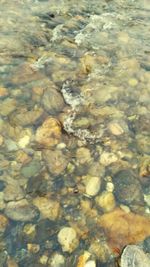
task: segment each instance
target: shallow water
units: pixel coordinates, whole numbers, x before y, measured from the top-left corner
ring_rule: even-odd
[[[1,0],[0,13],[0,26],[1,30],[0,47],[0,196],[0,255],[0,266],[17,267],[35,266],[62,267],[88,267],[101,266],[114,267],[124,247],[129,244],[140,244],[146,253],[150,253],[150,117],[150,8],[149,1],[118,1],[86,1],[82,0],[78,3],[74,0],[47,1],[19,0],[13,1]],[[63,229],[67,230],[62,238],[61,234]]]

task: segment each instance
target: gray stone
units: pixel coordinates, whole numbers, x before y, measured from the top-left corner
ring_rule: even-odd
[[[39,213],[37,209],[34,206],[30,205],[26,199],[21,199],[23,200],[16,201],[12,201],[7,204],[4,212],[7,217],[15,221],[23,221],[21,222],[31,221],[38,217]]]
[[[64,106],[64,102],[63,98],[59,92],[55,89],[48,88],[45,92],[42,99],[42,103],[46,111],[52,114],[54,114],[58,112],[62,111],[62,110]]]

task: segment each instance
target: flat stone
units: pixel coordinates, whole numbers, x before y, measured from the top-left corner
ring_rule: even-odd
[[[16,201],[12,201],[7,204],[4,213],[5,211],[6,216],[11,219],[15,221],[23,221],[21,222],[31,221],[38,217],[39,213],[37,209],[34,206],[30,205],[26,199],[21,199],[23,200]]]
[[[97,195],[100,189],[101,183],[101,178],[99,177],[90,177],[90,178],[87,183],[86,186],[86,194],[91,195],[89,196],[93,196]]]

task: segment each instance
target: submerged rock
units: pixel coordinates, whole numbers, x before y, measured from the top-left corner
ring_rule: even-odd
[[[37,129],[35,138],[37,142],[45,147],[51,147],[55,145],[60,141],[61,135],[61,127],[59,121],[54,118],[50,117],[48,118],[47,118],[41,126]]]
[[[114,175],[113,180],[115,188],[114,193],[116,198],[119,202],[124,204],[127,205],[137,205],[141,206],[144,205],[144,198],[142,190],[140,183],[138,179],[132,171],[127,169],[128,170],[122,170],[118,172]]]
[[[15,221],[23,221],[21,222],[31,221],[38,217],[39,213],[37,209],[33,206],[29,204],[29,202],[25,199],[21,199],[23,200],[16,201],[12,201],[7,204],[5,209],[5,213],[7,217]]]
[[[46,164],[48,169],[52,174],[57,176],[58,175],[62,173],[65,169],[66,168],[69,161],[69,160],[64,153],[60,150],[44,150],[43,153],[43,158]]]
[[[121,257],[121,267],[149,267],[150,265],[150,257],[147,256],[138,246],[134,245],[128,245],[124,250]]]
[[[46,111],[50,113],[51,114],[55,114],[63,110],[64,106],[64,102],[63,98],[59,92],[58,93],[57,88],[53,87],[55,86],[53,84],[52,88],[48,88],[44,93],[42,100],[42,103]]]
[[[121,249],[126,245],[130,244],[134,244],[142,241],[147,237],[150,235],[150,219],[146,217],[136,214],[132,212],[128,212],[128,213],[123,210],[119,208],[117,208],[113,211],[108,213],[101,216],[99,220],[99,224],[104,230],[108,239],[108,242],[111,247],[117,247]]]
[[[69,252],[70,253],[74,251],[77,247],[79,243],[79,241],[77,237],[76,231],[73,228],[69,227],[65,227],[61,229],[58,234],[58,241],[61,245],[62,246],[62,250],[65,252]]]

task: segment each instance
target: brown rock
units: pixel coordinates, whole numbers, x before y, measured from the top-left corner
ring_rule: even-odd
[[[56,151],[50,150],[44,150],[43,153],[43,158],[46,163],[47,166],[49,170],[52,174],[57,176],[58,175],[64,171],[67,166],[68,162],[68,159],[61,150],[54,150]]]
[[[59,121],[54,118],[50,117],[46,119],[42,125],[42,126],[37,129],[35,138],[38,143],[46,147],[51,147],[55,145],[60,141],[61,133],[61,127]]]
[[[4,87],[0,87],[0,98],[6,97],[8,94],[8,90],[5,88]]]
[[[5,232],[6,228],[8,225],[8,220],[4,215],[0,214],[0,234],[3,234]]]
[[[37,197],[33,200],[33,204],[39,209],[41,214],[43,218],[47,218],[51,220],[55,220],[58,217],[60,209],[60,204],[58,202],[45,197]]]
[[[36,110],[31,110],[29,111],[25,109],[21,109],[16,113],[15,114],[13,113],[11,117],[10,115],[10,119],[13,124],[22,126],[33,125],[35,123],[42,117],[43,113],[43,109],[40,108]]]
[[[15,70],[15,73],[13,77],[12,78],[12,82],[15,84],[20,84],[27,83],[29,82],[38,80],[43,78],[43,74],[36,70],[31,66],[31,64],[26,63],[21,65]]]
[[[104,228],[106,235],[108,238],[109,245],[113,248],[117,247],[120,249],[129,244],[135,244],[142,241],[148,236],[150,235],[150,218],[145,217],[131,212],[127,213],[123,210],[119,208],[116,208],[115,210],[109,213],[103,215],[99,220],[99,222],[100,226]]]

